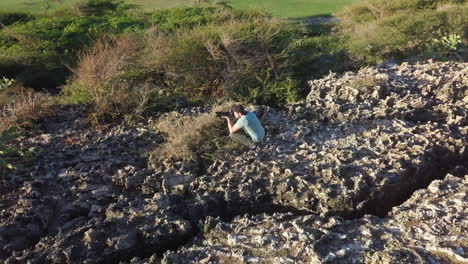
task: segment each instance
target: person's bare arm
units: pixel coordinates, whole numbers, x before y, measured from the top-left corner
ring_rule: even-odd
[[[240,128],[234,128],[234,124],[233,126],[231,119],[227,116],[223,116],[223,119],[224,117],[227,121],[228,127],[229,129],[229,133],[232,134],[240,130]]]

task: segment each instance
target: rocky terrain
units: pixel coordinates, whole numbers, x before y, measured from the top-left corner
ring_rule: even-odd
[[[442,180],[437,180],[430,184],[427,190],[419,190],[406,202],[392,210],[389,217],[383,218],[367,215],[361,218],[347,221],[340,217],[325,217],[315,214],[300,216],[289,213],[264,214],[239,216],[230,222],[224,222],[216,218],[208,217],[203,224],[203,236],[197,238],[194,243],[175,252],[168,253],[165,258],[166,263],[334,263],[464,263],[468,262],[466,249],[468,245],[466,233],[468,229],[467,212],[463,205],[467,201],[468,177],[459,178],[449,174]]]
[[[20,146],[25,149],[33,147],[41,151],[36,160],[24,168],[13,173],[0,187],[0,261],[7,263],[468,263],[468,213],[467,209],[468,157],[466,150],[468,134],[468,63],[424,61],[397,65],[385,64],[338,76],[334,74],[310,82],[311,91],[307,99],[281,110],[260,106],[251,106],[267,127],[267,139],[252,150],[241,149],[219,157],[206,170],[197,161],[177,162],[150,162],[146,153],[164,141],[164,136],[151,129],[153,120],[137,125],[115,125],[101,131],[90,128],[85,122],[86,110],[83,106],[57,106],[56,115],[41,124],[43,131],[20,139]],[[208,110],[200,109],[184,109],[183,113],[195,115]]]

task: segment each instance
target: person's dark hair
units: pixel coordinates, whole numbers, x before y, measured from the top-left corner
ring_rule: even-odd
[[[247,113],[244,108],[245,107],[239,104],[237,104],[233,106],[232,109],[233,112],[237,112],[243,114],[241,115],[246,115]]]

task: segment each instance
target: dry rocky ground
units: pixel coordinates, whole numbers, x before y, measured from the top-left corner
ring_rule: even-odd
[[[144,124],[134,126],[116,125],[103,131],[92,130],[85,124],[85,109],[80,106],[59,106],[56,116],[42,123],[43,133],[30,135],[19,140],[23,148],[36,147],[42,151],[34,162],[10,176],[12,181],[2,183],[0,195],[0,262],[9,263],[345,263],[468,263],[468,213],[467,209],[468,171],[467,137],[468,131],[468,63],[424,61],[397,65],[385,64],[338,76],[334,74],[310,82],[311,91],[306,100],[278,110],[263,106],[252,106],[268,130],[267,139],[253,150],[238,150],[220,157],[205,170],[196,161],[151,163],[144,154],[164,141],[164,137]],[[189,110],[190,114],[196,114],[201,109]]]

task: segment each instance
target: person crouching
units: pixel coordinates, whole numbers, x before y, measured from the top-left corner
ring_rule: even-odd
[[[237,120],[234,126],[229,116],[223,116],[227,121],[229,131],[230,135],[230,138],[237,142],[242,144],[253,148],[257,142],[259,142],[263,140],[265,136],[265,131],[256,115],[252,112],[246,111],[242,105],[238,104],[233,106],[231,110],[234,114],[234,116]]]

